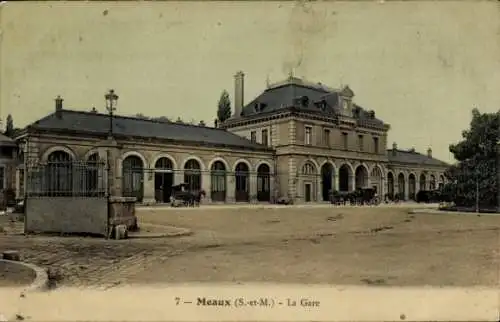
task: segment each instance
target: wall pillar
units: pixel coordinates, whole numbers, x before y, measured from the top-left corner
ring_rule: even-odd
[[[336,168],[334,168],[332,175],[333,176],[332,181],[332,190],[334,191],[338,191],[339,187],[339,170]]]
[[[107,187],[108,195],[113,196],[122,196],[122,168],[121,159],[117,143],[114,139],[108,137],[98,149],[98,153],[99,159],[105,162],[105,171],[104,175],[99,177],[103,178],[102,183],[104,187]]]
[[[249,192],[250,196],[249,200],[251,203],[256,202],[257,202],[257,174],[252,172],[250,172],[249,177]]]
[[[323,200],[323,194],[322,196],[323,189],[323,185],[322,183],[323,179],[321,173],[320,175],[313,178],[313,190],[315,186],[315,191],[313,191],[313,196],[315,196],[315,200],[312,201],[318,202],[322,202]]]
[[[174,169],[174,174],[173,172],[174,179],[174,183],[172,184],[177,185],[183,183],[184,183],[184,174],[183,170]]]
[[[143,171],[143,204],[155,204],[156,202],[155,196],[154,177],[154,171],[151,170],[153,169],[145,168]]]
[[[354,191],[356,187],[356,183],[355,176],[354,174],[349,174],[348,189],[350,191]]]
[[[270,198],[270,202],[273,203],[277,198],[278,192],[277,185],[277,181],[274,173],[270,173],[269,180]]]
[[[110,168],[109,170],[108,155],[107,150],[104,148],[99,148],[97,149],[98,159],[100,164],[98,167],[98,190],[100,190],[104,189],[107,195],[108,193],[109,195],[109,184],[108,179]]]
[[[380,199],[382,202],[385,198],[385,195],[387,190],[386,189],[386,177],[382,176],[380,178],[380,188],[379,186],[380,191],[378,193]]]
[[[20,172],[23,172],[24,171],[24,167],[22,165],[17,168],[16,167],[15,180],[15,186],[16,198],[19,199],[23,198],[24,196],[24,179]]]
[[[200,202],[206,201],[204,202],[211,202],[211,193],[210,195],[211,189],[211,172],[209,171],[203,171],[201,174],[201,189],[205,191],[206,193],[205,199],[204,197]]]
[[[234,172],[227,172],[227,176],[226,183],[227,181],[226,192],[226,202],[233,203],[235,202],[235,177],[233,173]]]
[[[404,199],[405,201],[409,200],[409,177],[407,178],[405,178],[404,191]]]

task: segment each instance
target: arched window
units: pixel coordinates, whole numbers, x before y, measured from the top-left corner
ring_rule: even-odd
[[[426,178],[425,174],[422,174],[421,173],[419,182],[420,190],[424,191],[425,189],[426,191]]]
[[[122,163],[123,181],[123,196],[128,197],[135,197],[137,200],[137,202],[142,202],[144,195],[144,164],[141,158],[135,155],[130,155],[124,159]]]
[[[339,191],[341,191],[345,192],[350,190],[352,185],[353,184],[349,184],[349,179],[351,176],[351,169],[347,164],[343,164],[339,169]]]
[[[195,159],[191,159],[186,162],[186,163],[184,167],[184,183],[188,184],[188,190],[193,191],[201,190],[201,167],[200,163],[196,160]]]
[[[392,172],[389,172],[387,175],[387,189],[388,189],[387,193],[390,199],[392,199],[396,196],[394,196],[395,191],[394,186],[394,176]]]
[[[71,196],[73,193],[73,161],[71,155],[64,151],[58,150],[49,154],[48,158],[46,176],[46,192],[51,196]]]
[[[366,168],[364,166],[360,165],[356,168],[355,173],[355,177],[356,189],[361,188],[366,188],[368,184],[368,172]]]
[[[211,167],[211,197],[212,201],[225,202],[226,200],[226,192],[227,174],[225,164],[221,161],[215,161]]]
[[[399,196],[398,196],[400,200],[405,200],[406,192],[405,188],[406,189],[405,185],[406,185],[405,177],[403,173],[400,173],[398,176],[398,192]]]
[[[99,192],[99,158],[98,153],[92,153],[87,159],[85,167],[86,172],[85,179],[85,194],[91,196],[96,196]]]
[[[431,175],[430,178],[430,190],[436,190],[436,180],[434,175]]]
[[[372,170],[370,176],[371,177],[370,179],[372,187],[379,195],[382,191],[382,173],[379,167],[375,166]]]
[[[165,203],[169,202],[172,194],[172,187],[174,184],[173,162],[170,158],[166,157],[160,157],[155,163],[155,174],[154,178],[155,192],[155,198],[156,202],[161,203]]]
[[[416,179],[414,174],[412,172],[409,176],[409,198],[412,200],[416,200]]]
[[[235,171],[235,201],[248,202],[249,200],[249,168],[247,164],[243,162],[237,164]]]
[[[257,200],[260,201],[270,201],[270,167],[266,164],[262,164],[258,167],[257,172]]]

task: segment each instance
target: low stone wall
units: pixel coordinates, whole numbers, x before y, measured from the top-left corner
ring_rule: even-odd
[[[86,233],[106,236],[108,232],[108,202],[107,198],[91,197],[34,197],[26,199],[25,210],[25,233]]]
[[[135,197],[109,197],[109,225],[110,229],[119,225],[125,225],[128,230],[132,231],[137,229],[137,219],[135,211],[136,199]]]

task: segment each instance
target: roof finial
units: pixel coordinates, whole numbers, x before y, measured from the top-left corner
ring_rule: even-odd
[[[269,74],[267,74],[266,79],[266,87],[269,88],[270,86],[270,81]]]
[[[290,68],[288,75],[289,80],[292,80],[294,77],[294,72],[293,68],[294,67]]]

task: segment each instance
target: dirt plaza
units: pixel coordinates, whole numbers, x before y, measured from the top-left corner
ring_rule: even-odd
[[[192,209],[146,208],[137,210],[140,224],[153,227],[170,226],[188,228],[193,234],[184,237],[130,239],[118,241],[78,237],[23,236],[19,234],[0,233],[0,250],[13,249],[21,251],[23,260],[47,268],[57,268],[62,274],[61,284],[69,286],[96,287],[109,287],[128,284],[215,282],[244,284],[252,282],[317,283],[385,286],[499,286],[499,240],[500,216],[467,214],[410,213],[417,206],[335,207],[325,205],[321,207],[204,207]]]

